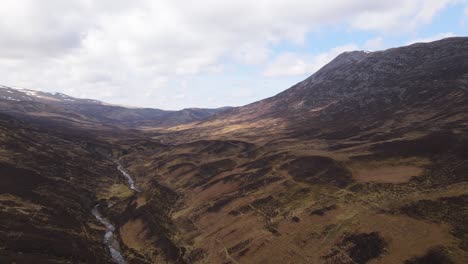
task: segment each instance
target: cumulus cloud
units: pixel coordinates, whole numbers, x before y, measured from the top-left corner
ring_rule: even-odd
[[[365,42],[364,47],[366,50],[373,51],[379,50],[385,48],[385,46],[384,39],[381,37],[378,37],[370,39]]]
[[[309,75],[313,73],[318,70],[337,56],[343,52],[356,50],[359,48],[353,44],[349,44],[347,45],[339,46],[331,49],[323,53],[313,55],[298,53],[284,53],[279,55],[270,62],[266,67],[263,73],[266,76],[272,77],[277,76]]]
[[[419,26],[430,22],[434,16],[438,12],[449,4],[455,1],[450,0],[427,0],[425,1],[385,1],[388,9],[382,13],[382,9],[370,10],[357,14],[352,20],[353,27],[366,30],[387,30],[391,31],[395,30],[404,31],[413,30]]]
[[[446,33],[441,33],[431,36],[423,38],[415,39],[412,40],[407,43],[407,45],[413,44],[416,43],[425,43],[434,41],[455,36],[455,34],[451,32],[444,32]]]
[[[97,1],[87,0],[3,0],[0,12],[0,65],[1,83],[35,89],[64,92],[75,96],[90,97],[117,103],[172,108],[170,100],[180,98],[173,91],[183,92],[186,98],[190,98],[190,85],[173,89],[177,79],[189,76],[222,72],[228,64],[267,66],[266,75],[271,76],[311,73],[329,59],[333,51],[305,59],[293,54],[278,55],[273,48],[282,43],[300,46],[305,44],[307,34],[320,28],[336,25],[347,25],[347,29],[390,32],[399,30],[403,26],[409,30],[427,22],[450,1],[442,0],[395,0],[391,2],[370,0],[348,1],[332,0],[319,2],[306,0],[261,0],[253,1],[243,0],[229,1],[207,0],[193,1],[171,0],[101,0]],[[285,65],[283,74],[278,67],[275,71],[275,65]],[[190,104],[202,106],[206,103],[201,100]]]

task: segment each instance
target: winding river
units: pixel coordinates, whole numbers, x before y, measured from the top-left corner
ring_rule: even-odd
[[[129,188],[136,192],[140,192],[140,191],[137,187],[136,189],[135,183],[132,177],[123,169],[122,165],[118,162],[117,163],[118,167],[117,167],[118,169],[127,180],[128,182]]]
[[[120,246],[118,241],[115,237],[114,234],[115,228],[107,219],[102,216],[98,209],[99,205],[98,203],[92,210],[92,213],[98,221],[106,227],[106,231],[104,237],[104,243],[109,249],[111,256],[115,263],[120,264],[127,264],[127,263],[122,254],[121,255]]]
[[[110,252],[113,261],[118,264],[126,264],[128,263],[122,255],[118,239],[114,235],[115,229],[114,225],[107,219],[103,217],[99,210],[100,204],[98,204],[92,209],[92,213],[95,217],[101,224],[105,226],[106,230],[103,242],[108,248]],[[140,190],[136,187],[133,179],[123,168],[121,164],[117,162],[118,168],[122,175],[126,178],[128,183],[128,187],[135,192],[140,192]]]

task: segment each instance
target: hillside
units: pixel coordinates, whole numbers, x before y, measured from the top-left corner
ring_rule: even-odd
[[[342,139],[364,134],[371,138],[376,135],[388,133],[392,138],[406,130],[423,130],[443,128],[451,123],[461,123],[451,119],[463,116],[466,111],[468,86],[468,43],[466,38],[450,38],[435,42],[415,44],[404,47],[375,52],[364,52],[360,51],[343,53],[310,77],[279,94],[273,97],[231,110],[199,124],[185,132],[204,133],[208,135],[225,135],[229,137],[248,137],[250,132],[254,131],[253,139],[257,136],[254,132],[261,128],[264,137],[277,137],[282,134],[291,137]],[[191,127],[181,126],[178,130],[184,130]],[[389,119],[395,124],[390,126]],[[417,119],[420,125],[414,124]]]
[[[2,178],[0,185],[0,245],[0,263],[64,263],[71,261],[82,263],[108,262],[110,258],[101,242],[101,229],[94,222],[94,218],[89,213],[97,198],[100,184],[119,183],[115,166],[90,147],[96,140],[87,138],[88,144],[82,144],[63,137],[54,135],[50,130],[28,124],[4,115],[0,113],[0,174]],[[82,135],[82,143],[87,136]]]

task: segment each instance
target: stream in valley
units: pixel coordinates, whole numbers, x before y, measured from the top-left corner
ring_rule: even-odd
[[[117,167],[118,169],[126,179],[127,179],[129,188],[136,192],[140,192],[140,191],[137,187],[136,189],[135,183],[133,179],[123,168],[121,164],[117,162],[118,167]]]
[[[110,252],[113,261],[118,264],[126,264],[128,263],[123,256],[121,252],[120,245],[118,240],[114,234],[115,230],[115,226],[107,219],[103,217],[99,210],[100,204],[98,204],[92,209],[92,213],[99,222],[104,225],[106,229],[103,242],[108,248]],[[140,192],[140,190],[136,187],[133,179],[123,168],[121,164],[117,162],[118,168],[122,175],[126,178],[128,183],[128,187],[132,190],[136,192]]]
[[[115,228],[107,219],[102,216],[98,209],[99,205],[98,203],[94,208],[93,207],[92,213],[98,221],[106,227],[106,229],[104,237],[104,243],[109,249],[112,258],[115,263],[120,264],[127,264],[127,263],[122,254],[121,254],[119,242],[115,237],[114,234]]]

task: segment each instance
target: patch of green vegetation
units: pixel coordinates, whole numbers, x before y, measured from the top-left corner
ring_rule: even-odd
[[[111,199],[124,199],[129,197],[133,195],[133,191],[123,184],[113,184],[105,191],[101,193],[98,193],[98,199],[108,200]]]

